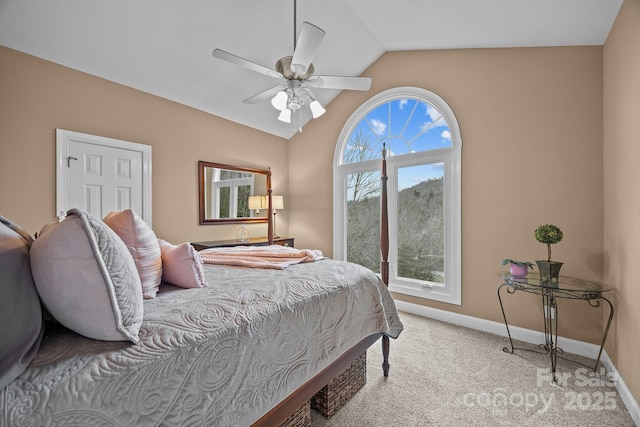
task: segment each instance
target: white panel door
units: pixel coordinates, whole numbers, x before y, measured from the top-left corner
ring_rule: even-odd
[[[151,225],[150,200],[151,195],[150,180],[150,147],[144,145],[62,130],[58,130],[57,144],[58,156],[57,211],[63,213],[74,207],[86,210],[97,218],[102,218],[111,211],[119,211],[130,208]]]
[[[84,209],[98,218],[102,218],[111,211],[120,211],[130,208],[141,216],[142,210],[142,154],[136,151],[114,148],[77,141],[70,141],[69,148],[69,195],[70,207],[76,207]]]

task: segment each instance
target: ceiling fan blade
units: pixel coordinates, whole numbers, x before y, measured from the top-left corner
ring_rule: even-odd
[[[279,92],[287,88],[287,85],[278,85],[264,91],[254,96],[244,100],[243,103],[253,104],[261,102],[272,98]]]
[[[366,91],[370,89],[372,79],[368,77],[358,77],[336,76],[314,76],[303,82],[303,85],[318,88],[348,90],[355,90]]]
[[[280,79],[284,80],[284,78],[281,74],[276,71],[263,66],[220,49],[215,49],[212,53],[213,57],[217,58],[242,67],[261,74]]]
[[[291,63],[292,72],[299,74],[304,74],[311,63],[316,54],[325,35],[325,31],[314,25],[307,22],[303,22],[300,33]]]

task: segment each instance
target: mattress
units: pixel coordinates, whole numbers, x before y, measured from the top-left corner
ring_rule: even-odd
[[[59,326],[48,325],[39,353],[24,373],[0,392],[0,426],[248,426],[362,339],[372,334],[383,333],[395,338],[401,333],[402,326],[390,295],[379,277],[367,269],[347,262],[326,259],[292,266],[282,270],[272,270],[214,265],[204,265],[208,287],[184,290],[164,283],[156,298],[144,302],[144,319],[137,343],[99,341],[85,338]]]

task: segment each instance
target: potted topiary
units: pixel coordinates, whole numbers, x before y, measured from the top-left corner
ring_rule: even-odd
[[[533,269],[533,263],[526,261],[518,261],[511,259],[503,259],[502,265],[510,264],[510,274],[514,277],[518,277],[522,278],[527,276],[529,268]]]
[[[550,224],[544,224],[535,229],[534,234],[537,241],[547,245],[547,252],[548,256],[546,261],[542,260],[537,260],[536,262],[538,266],[542,280],[555,280],[557,283],[560,269],[563,264],[564,263],[551,260],[551,245],[560,242],[563,237],[563,232],[557,226]]]

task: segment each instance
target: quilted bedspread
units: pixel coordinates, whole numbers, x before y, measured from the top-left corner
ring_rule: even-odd
[[[139,343],[97,341],[82,337],[63,328],[48,328],[39,353],[28,369],[0,393],[0,426],[248,426],[364,337],[378,332],[396,338],[402,329],[393,301],[379,277],[358,265],[327,259],[310,263],[294,265],[282,270],[205,265],[208,286],[200,289],[182,289],[164,284],[156,298],[144,302],[145,313]]]

